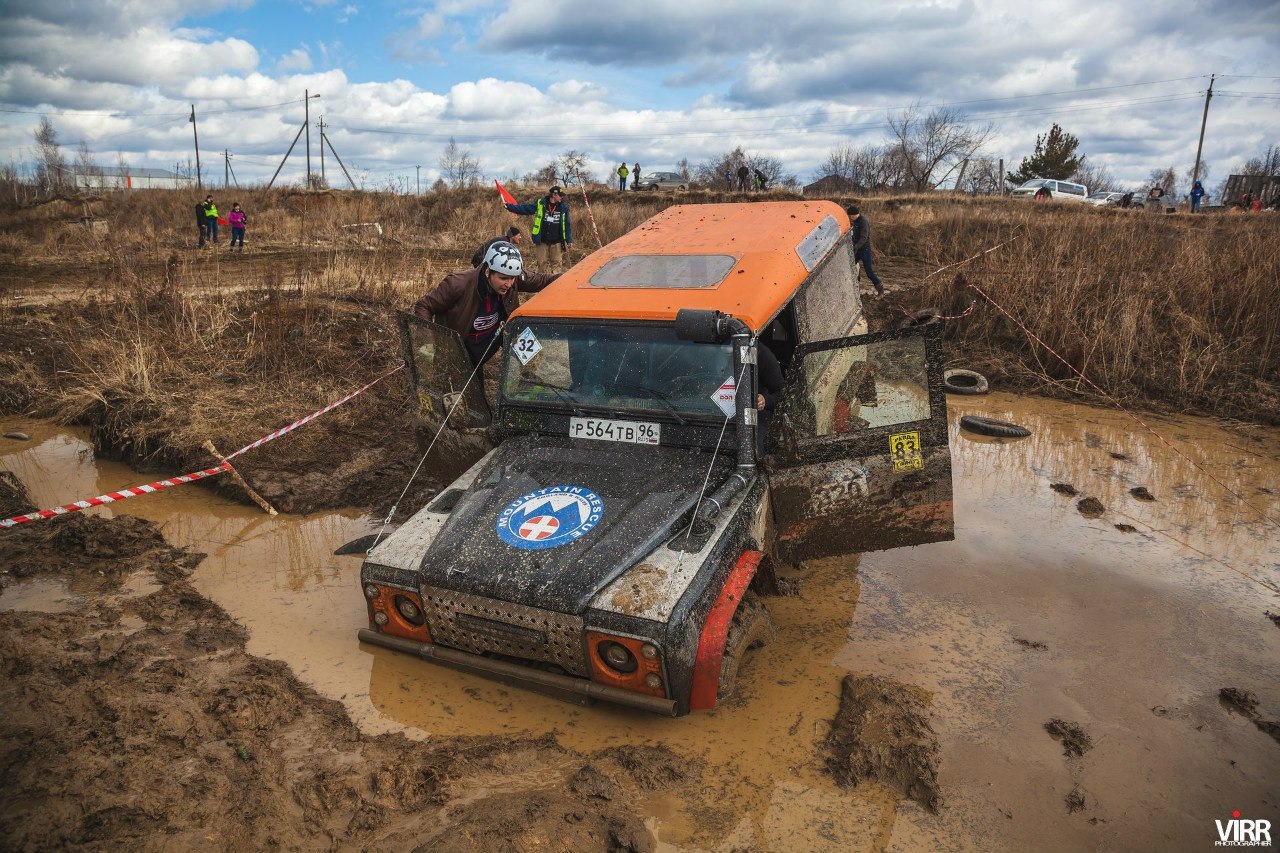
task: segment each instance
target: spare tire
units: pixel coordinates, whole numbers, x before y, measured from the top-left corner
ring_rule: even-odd
[[[974,371],[959,369],[949,369],[944,371],[944,390],[948,393],[967,395],[976,395],[988,393],[989,388],[988,380],[982,375]]]
[[[935,307],[915,311],[910,317],[906,318],[900,322],[899,328],[902,329],[942,322],[944,316],[941,310]]]
[[[1017,438],[1029,436],[1031,431],[1019,425],[1012,423],[975,415],[966,415],[961,417],[960,422],[962,428],[987,436]]]

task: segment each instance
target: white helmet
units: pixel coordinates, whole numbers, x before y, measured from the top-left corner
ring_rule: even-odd
[[[492,244],[486,252],[483,263],[489,269],[501,275],[514,277],[518,277],[522,273],[523,265],[522,255],[516,246],[508,242],[500,241]]]

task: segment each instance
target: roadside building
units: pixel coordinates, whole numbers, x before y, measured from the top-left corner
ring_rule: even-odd
[[[164,189],[193,189],[196,183],[193,177],[184,176],[169,170],[128,166],[98,166],[88,167],[69,165],[60,169],[60,183],[64,188],[80,190],[91,189],[102,189],[106,190],[159,188]]]

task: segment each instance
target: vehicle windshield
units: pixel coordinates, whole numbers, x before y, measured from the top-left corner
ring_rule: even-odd
[[[717,403],[717,392],[733,375],[731,345],[679,341],[672,326],[655,324],[594,326],[537,321],[509,326],[501,393],[505,403],[546,405],[579,413],[591,410],[635,414],[646,418],[723,420],[726,414]]]
[[[1046,182],[1045,179],[1034,179],[1026,182],[1018,188],[1023,189],[1038,188],[1044,186]]]

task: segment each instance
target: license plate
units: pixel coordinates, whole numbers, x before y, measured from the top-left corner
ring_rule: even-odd
[[[660,424],[656,423],[590,418],[571,417],[569,437],[653,445],[660,444]]]

